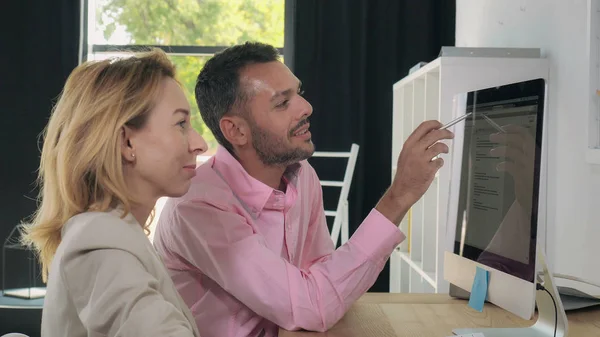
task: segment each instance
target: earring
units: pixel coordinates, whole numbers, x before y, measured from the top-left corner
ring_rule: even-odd
[[[134,158],[135,158],[135,154],[133,153],[131,153],[131,157]]]

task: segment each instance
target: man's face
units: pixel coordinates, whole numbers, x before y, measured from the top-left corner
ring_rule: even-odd
[[[246,118],[251,130],[251,140],[259,158],[265,165],[281,165],[286,166],[308,158],[313,155],[314,149],[309,128],[308,118],[312,113],[312,107],[301,95],[301,83],[283,63],[277,61],[250,65],[241,72],[240,80],[242,87],[250,97],[246,105],[248,113]]]

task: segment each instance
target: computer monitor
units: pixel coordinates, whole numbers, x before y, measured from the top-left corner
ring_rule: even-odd
[[[543,78],[469,92],[455,97],[455,107],[459,114],[473,113],[467,118],[453,127],[455,135],[451,150],[451,166],[452,176],[448,209],[448,233],[455,233],[453,251],[445,253],[444,278],[451,283],[450,294],[459,297],[468,296],[472,286],[477,265],[489,271],[488,295],[487,300],[525,319],[531,319],[535,310],[536,288],[536,262],[541,158],[546,84]]]

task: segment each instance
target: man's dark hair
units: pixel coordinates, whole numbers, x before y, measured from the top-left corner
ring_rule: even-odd
[[[234,107],[243,108],[248,97],[244,89],[240,84],[240,70],[249,65],[259,63],[266,63],[279,60],[279,54],[276,48],[270,45],[256,42],[246,42],[246,43],[228,48],[214,55],[205,65],[197,77],[195,89],[195,98],[202,117],[205,123],[212,132],[219,143],[233,153],[233,148],[231,144],[224,136],[220,129],[219,124],[221,118],[232,111]]]

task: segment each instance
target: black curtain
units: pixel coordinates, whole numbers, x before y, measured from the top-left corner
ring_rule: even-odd
[[[3,244],[11,230],[35,211],[37,192],[35,186],[39,157],[38,138],[48,120],[52,106],[60,92],[68,75],[78,65],[78,52],[80,32],[80,1],[76,0],[3,1],[0,7],[0,31],[2,50],[0,54],[0,109],[2,118],[0,122],[0,143],[2,156],[0,160],[0,243]],[[0,309],[0,335],[16,331],[33,336],[39,335],[39,322],[41,310],[16,310]],[[28,282],[26,256],[12,252],[6,254],[6,281],[12,286],[26,286]],[[3,276],[0,268],[0,281]]]
[[[378,201],[391,182],[392,102],[392,85],[407,75],[409,69],[419,61],[431,61],[438,56],[441,46],[453,46],[455,39],[455,0],[296,0],[295,5],[293,40],[293,71],[302,82],[306,97],[314,109],[311,121],[311,132],[318,151],[332,151],[349,150],[351,143],[358,143],[360,149],[349,198],[350,210],[350,234],[354,231]],[[344,162],[332,164],[321,159],[312,159],[312,163],[321,179],[332,179],[343,174]],[[389,292],[389,263],[370,291]],[[325,208],[335,209],[336,195],[324,188]]]

